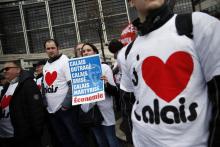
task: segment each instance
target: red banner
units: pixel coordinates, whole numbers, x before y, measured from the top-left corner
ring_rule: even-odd
[[[135,28],[132,23],[130,23],[126,26],[125,30],[124,28],[121,34],[120,39],[120,40],[123,44],[124,46],[128,44],[133,41],[136,37],[136,32],[137,32]]]

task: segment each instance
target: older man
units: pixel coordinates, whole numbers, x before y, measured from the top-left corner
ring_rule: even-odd
[[[21,65],[20,67],[19,61],[9,61],[4,64],[3,72],[5,77],[9,82],[2,91],[0,106],[0,146],[7,147],[41,147],[41,138],[44,121],[44,111],[42,99],[41,94],[36,84],[33,79],[33,76],[29,72],[22,70]]]

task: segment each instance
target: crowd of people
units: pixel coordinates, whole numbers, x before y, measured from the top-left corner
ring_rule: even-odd
[[[119,39],[114,39],[109,43],[108,50],[113,53],[116,61],[112,69],[106,63],[101,63],[102,74],[99,78],[104,81],[105,100],[87,104],[78,105],[72,105],[72,86],[69,68],[69,58],[60,52],[59,43],[54,39],[46,39],[43,45],[48,58],[46,61],[41,61],[35,64],[35,76],[22,68],[19,61],[13,60],[5,62],[2,70],[0,93],[0,147],[106,147],[118,147],[122,146],[119,139],[116,135],[116,112],[120,112],[122,120],[120,127],[126,137],[127,146],[144,147],[220,147],[220,129],[219,104],[220,82],[220,20],[201,12],[195,12],[185,15],[174,14],[168,0],[128,0],[131,7],[135,7],[138,17],[132,24],[137,30],[137,37],[132,37],[127,44]],[[103,118],[99,124],[94,126],[82,126],[79,121],[79,112],[87,105],[91,108],[97,106]],[[75,46],[74,53],[77,58],[99,54],[97,47],[93,43],[83,42]]]

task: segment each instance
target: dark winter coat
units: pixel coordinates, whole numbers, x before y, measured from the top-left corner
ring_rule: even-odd
[[[9,110],[12,124],[14,128],[14,136],[16,140],[21,140],[19,141],[28,140],[28,138],[39,138],[42,134],[42,132],[44,124],[44,110],[41,93],[40,92],[36,84],[33,79],[33,77],[30,73],[26,71],[22,71],[19,77],[18,84],[18,85],[15,90],[10,103],[9,106]],[[7,85],[3,90],[2,96],[3,95],[4,95],[7,90],[9,85]]]

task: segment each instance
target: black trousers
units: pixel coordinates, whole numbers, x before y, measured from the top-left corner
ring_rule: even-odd
[[[28,138],[21,140],[17,140],[14,138],[0,138],[0,147],[42,147],[41,142],[40,136],[39,138],[34,138],[28,137]]]

